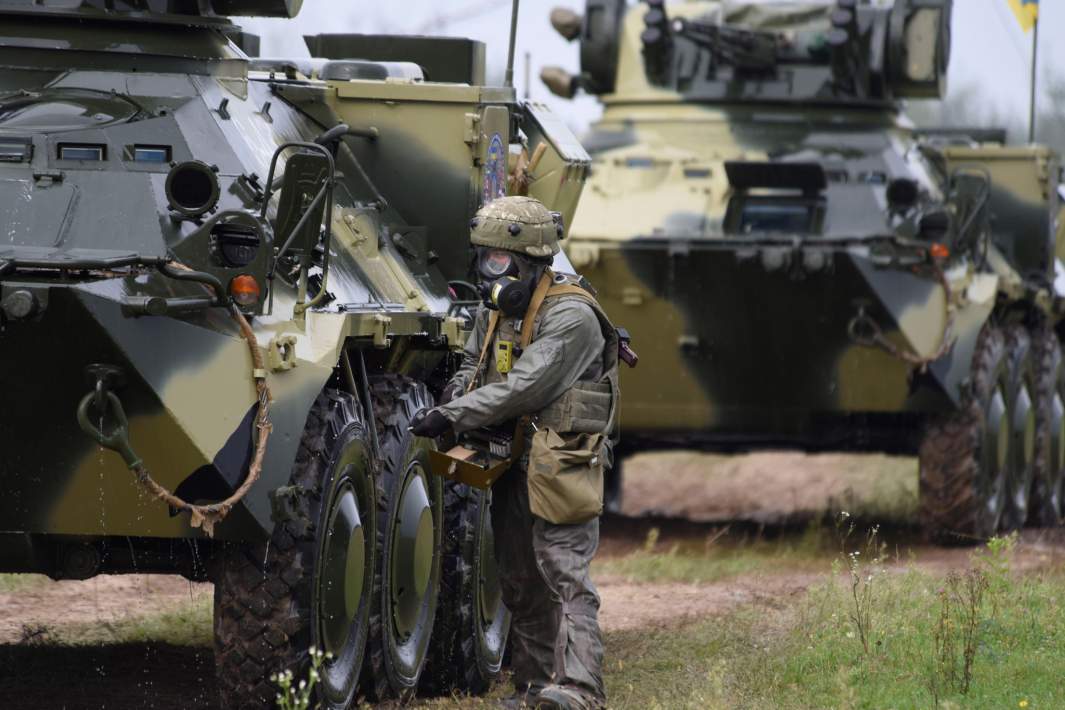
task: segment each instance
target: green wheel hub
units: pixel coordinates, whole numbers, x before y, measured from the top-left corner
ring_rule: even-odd
[[[433,514],[428,490],[427,475],[420,464],[415,461],[408,471],[401,496],[392,542],[394,553],[391,557],[391,586],[392,620],[400,640],[407,640],[416,628],[432,575],[435,541]]]
[[[1013,426],[1016,437],[1016,465],[1020,471],[1030,465],[1034,458],[1035,452],[1035,409],[1030,395],[1028,385],[1023,385],[1019,390],[1013,404]]]
[[[337,491],[327,525],[323,553],[323,572],[320,579],[320,596],[322,637],[326,651],[338,654],[347,641],[361,604],[366,576],[366,536],[359,511],[357,494],[349,481],[345,481]]]
[[[1010,467],[1011,441],[1013,434],[1013,423],[1003,385],[999,385],[993,392],[985,412],[985,426],[981,468],[983,475],[978,488],[984,509],[982,514],[996,525],[1001,514],[1007,476]]]
[[[481,538],[480,575],[478,582],[481,588],[480,595],[480,612],[485,628],[490,627],[501,610],[502,605],[500,581],[494,551],[494,536],[492,524],[488,521],[482,525]]]

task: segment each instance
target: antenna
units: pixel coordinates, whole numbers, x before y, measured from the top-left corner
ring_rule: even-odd
[[[508,55],[504,84],[505,87],[513,87],[513,81],[515,53],[517,26],[520,0],[513,0]]]
[[[527,51],[524,57],[525,62],[524,69],[525,73],[524,80],[524,98],[527,102],[530,98],[531,92],[531,52]]]

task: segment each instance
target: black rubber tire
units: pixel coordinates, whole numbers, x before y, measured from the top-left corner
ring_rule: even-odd
[[[433,634],[432,650],[422,683],[422,689],[429,693],[443,695],[457,691],[472,694],[485,693],[500,676],[510,623],[510,614],[501,601],[498,588],[487,590],[482,582],[488,575],[495,575],[495,585],[499,585],[493,561],[495,552],[491,536],[490,491],[482,491],[454,481],[445,481],[445,521],[444,550],[440,608]],[[491,619],[486,618],[483,605],[495,610]]]
[[[431,440],[415,436],[409,429],[411,420],[421,409],[434,406],[432,398],[425,384],[399,375],[372,376],[370,385],[381,453],[381,466],[378,476],[378,563],[375,574],[375,590],[370,621],[370,635],[367,670],[373,681],[373,697],[379,701],[392,697],[406,703],[415,695],[426,660],[438,605],[442,555],[443,503],[442,479],[429,473],[428,452],[434,445]],[[432,559],[425,592],[419,605],[415,623],[405,639],[395,625],[392,610],[393,579],[392,573],[396,547],[393,543],[402,495],[413,476],[424,481],[431,508],[433,531]]]
[[[970,384],[957,411],[931,421],[926,430],[919,449],[919,521],[928,536],[946,542],[976,542],[991,537],[998,528],[1005,502],[1005,479],[1013,437],[1005,430],[990,447],[986,430],[992,406],[1004,409],[997,421],[1005,416],[1008,425],[1010,413],[1005,403],[1009,385],[1009,367],[1004,336],[997,327],[988,323],[978,337],[970,375]],[[1000,455],[996,448],[1000,445],[1006,448]]]
[[[1028,518],[1030,496],[1034,474],[1036,431],[1036,413],[1035,409],[1036,371],[1032,350],[1032,341],[1027,329],[1020,324],[1008,326],[1004,332],[1009,366],[1009,384],[1008,395],[1011,405],[1013,440],[1010,453],[1010,462],[1006,483],[1006,502],[999,528],[1009,531],[1022,529]]]
[[[1036,404],[1036,442],[1035,472],[1030,505],[1030,522],[1043,527],[1054,527],[1060,525],[1065,514],[1065,360],[1060,342],[1053,329],[1045,325],[1034,330],[1032,335],[1036,382],[1035,388]]]
[[[214,621],[216,665],[222,704],[228,710],[274,708],[277,688],[269,679],[272,673],[290,669],[298,680],[306,678],[310,662],[308,651],[313,646],[323,648],[315,580],[333,493],[356,478],[365,504],[360,513],[367,532],[374,529],[377,514],[373,504],[374,484],[366,431],[354,400],[346,394],[326,389],[314,402],[301,439],[284,506],[283,521],[278,523],[268,543],[226,545],[215,569]],[[348,708],[357,691],[359,676],[364,663],[369,620],[374,545],[367,544],[366,583],[354,630],[340,657],[325,665],[317,699],[321,708],[329,710]]]

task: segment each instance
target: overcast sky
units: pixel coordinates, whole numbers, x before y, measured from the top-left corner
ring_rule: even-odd
[[[501,77],[505,65],[511,0],[401,0],[370,2],[359,0],[305,0],[302,12],[295,21],[255,19],[241,21],[247,30],[263,36],[263,56],[307,56],[301,35],[329,32],[412,34],[432,34],[469,37],[486,42],[490,76]],[[958,91],[967,86],[979,85],[990,114],[1022,120],[1027,116],[1032,34],[1024,34],[1010,12],[1007,0],[955,0],[954,45],[948,86],[950,91]],[[548,24],[550,8],[563,5],[582,12],[584,0],[521,0],[515,81],[521,96],[528,90],[533,99],[546,101],[580,133],[598,114],[597,102],[588,96],[569,101],[553,98],[537,79],[541,65],[556,64],[576,72],[579,66],[577,47],[562,40]],[[1040,67],[1065,67],[1065,44],[1050,30],[1065,27],[1065,2],[1042,2]],[[524,65],[525,52],[531,53],[531,81],[526,87]]]

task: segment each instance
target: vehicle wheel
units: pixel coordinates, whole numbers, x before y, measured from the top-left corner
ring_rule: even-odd
[[[317,693],[321,708],[341,710],[354,699],[365,658],[375,557],[373,530],[376,524],[375,491],[366,431],[353,398],[328,389],[317,398],[309,414],[288,487],[273,498],[278,521],[269,543],[227,545],[215,574],[215,655],[223,707],[235,709],[274,707],[277,688],[268,678],[281,670],[291,670],[297,680],[307,678],[310,646],[333,654],[323,667]]]
[[[1065,361],[1060,343],[1052,327],[1044,326],[1033,332],[1033,349],[1036,383],[1034,390],[1036,397],[1036,442],[1035,473],[1030,506],[1031,518],[1036,524],[1046,527],[1059,526],[1065,513],[1062,506],[1065,501]]]
[[[386,375],[372,378],[371,390],[381,452],[382,465],[378,478],[378,517],[377,538],[380,551],[370,623],[370,646],[368,661],[376,698],[398,697],[404,703],[414,695],[425,663],[437,609],[440,579],[443,512],[442,479],[429,473],[428,453],[434,443],[410,433],[410,422],[419,410],[434,405],[425,385],[405,377]]]
[[[494,540],[490,514],[491,491],[483,491],[449,480],[445,485],[445,526],[441,605],[434,631],[432,650],[423,685],[428,692],[446,694],[455,690],[476,694],[485,693],[500,675],[510,622],[510,613],[502,603],[501,589],[495,558]]]
[[[1028,517],[1030,495],[1033,481],[1036,437],[1036,414],[1033,393],[1037,391],[1031,339],[1026,328],[1020,325],[1012,325],[1005,332],[1007,355],[1009,363],[1009,383],[1008,394],[1012,419],[1012,433],[1013,439],[1006,482],[1006,502],[1000,527],[1006,530],[1017,530],[1023,527]]]
[[[919,514],[921,523],[928,534],[941,539],[987,539],[997,530],[1004,509],[1006,479],[1013,440],[1011,427],[1012,415],[1009,405],[1009,367],[1003,334],[989,323],[980,334],[974,354],[969,386],[959,410],[932,422],[925,433],[919,449]]]

